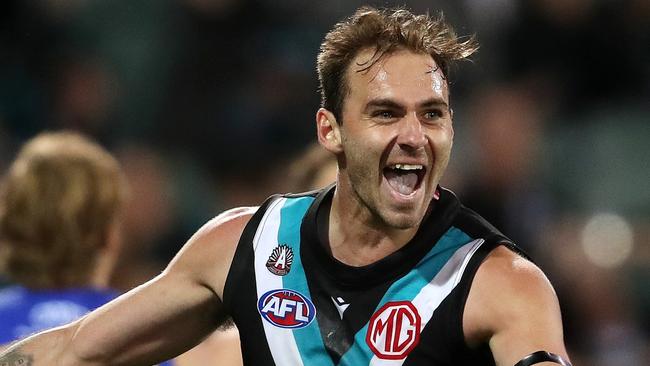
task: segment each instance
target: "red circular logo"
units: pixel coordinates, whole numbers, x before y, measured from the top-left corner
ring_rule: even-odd
[[[421,318],[415,306],[410,301],[399,301],[387,303],[374,313],[370,320],[366,336],[366,342],[375,355],[382,359],[395,360],[405,358],[419,343],[421,327]]]

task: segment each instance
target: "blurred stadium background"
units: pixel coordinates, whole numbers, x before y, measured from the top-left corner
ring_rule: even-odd
[[[650,2],[646,0],[512,0],[384,1],[328,0],[310,2],[295,0],[6,0],[0,3],[0,170],[3,174],[20,144],[40,131],[67,128],[88,133],[117,154],[128,172],[133,192],[126,219],[128,245],[113,285],[125,291],[160,271],[191,233],[219,211],[237,205],[255,205],[271,193],[287,191],[287,168],[315,138],[314,117],[319,101],[314,61],[322,38],[329,27],[361,5],[405,5],[418,12],[442,10],[461,36],[476,33],[481,46],[477,58],[454,69],[451,76],[456,135],[455,153],[444,184],[528,250],[549,275],[562,301],[568,347],[576,365],[650,365]]]

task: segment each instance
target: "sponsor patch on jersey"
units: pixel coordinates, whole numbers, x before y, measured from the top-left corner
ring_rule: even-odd
[[[395,360],[403,359],[416,347],[420,340],[421,324],[421,318],[415,306],[410,301],[398,301],[387,303],[374,313],[369,322],[366,337],[366,342],[374,354],[380,359]]]
[[[275,289],[267,292],[258,299],[258,309],[261,315],[265,320],[278,327],[295,329],[304,327],[310,324],[315,317],[316,311],[314,306],[310,299],[296,291],[284,289]]]
[[[289,273],[293,260],[294,255],[292,248],[285,244],[281,244],[274,248],[266,263],[267,269],[272,273],[279,276],[283,276]]]

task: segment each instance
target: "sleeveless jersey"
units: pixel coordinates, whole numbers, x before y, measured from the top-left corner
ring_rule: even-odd
[[[6,344],[40,331],[62,325],[73,321],[117,297],[118,293],[110,290],[101,290],[90,288],[80,288],[56,290],[31,290],[21,286],[10,286],[0,290],[0,345]],[[169,366],[174,365],[170,360],[158,366]]]
[[[396,252],[370,265],[359,267],[348,266],[335,259],[328,250],[327,233],[329,210],[334,187],[298,195],[279,195],[270,197],[253,216],[244,230],[234,256],[224,291],[224,304],[240,331],[243,358],[246,365],[310,366],[411,365],[447,366],[470,365],[495,365],[487,344],[471,350],[465,343],[462,325],[463,311],[472,281],[479,266],[492,249],[503,244],[517,251],[513,243],[474,212],[462,206],[452,192],[441,188],[439,200],[433,201],[427,217],[412,240]]]

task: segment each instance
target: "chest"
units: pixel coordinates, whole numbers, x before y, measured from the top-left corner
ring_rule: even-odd
[[[463,293],[459,287],[470,258],[483,243],[482,239],[474,240],[453,227],[416,260],[404,261],[399,258],[369,266],[354,268],[318,259],[323,255],[309,236],[301,232],[301,218],[307,206],[287,206],[286,201],[281,210],[271,207],[251,238],[249,254],[236,256],[234,266],[239,267],[228,281],[237,281],[241,291],[230,307],[241,334],[245,360],[252,365],[379,365],[388,362],[392,364],[433,364],[446,365],[453,350],[464,344],[460,321]]]

